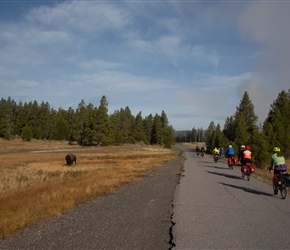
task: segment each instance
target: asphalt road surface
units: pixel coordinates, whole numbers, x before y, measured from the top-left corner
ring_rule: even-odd
[[[236,165],[232,171],[222,162],[215,163],[210,155],[203,157],[197,156],[192,150],[183,147],[186,157],[183,173],[175,194],[173,213],[172,219],[174,224],[173,229],[173,249],[275,249],[290,249],[290,193],[284,201],[280,195],[273,195],[273,190],[271,186],[252,177],[249,182],[241,177],[240,168]]]

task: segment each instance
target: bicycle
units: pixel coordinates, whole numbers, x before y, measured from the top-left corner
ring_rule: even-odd
[[[273,187],[274,195],[278,194],[279,190],[282,199],[285,199],[287,195],[289,183],[288,182],[289,178],[287,173],[285,172],[287,171],[280,171],[279,173],[277,186],[274,185],[274,183],[273,183]]]
[[[228,165],[229,169],[233,170],[234,160],[234,156],[230,156],[232,157],[228,157]]]
[[[250,179],[251,173],[252,175],[255,171],[255,167],[249,162],[246,162],[241,168],[242,178],[244,178],[244,176],[248,176],[247,177],[248,182]]]
[[[217,161],[218,161],[220,157],[219,158],[219,154],[215,153],[213,157],[214,158],[214,162],[217,163]]]

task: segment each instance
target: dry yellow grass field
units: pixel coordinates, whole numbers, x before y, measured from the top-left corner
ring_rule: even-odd
[[[3,239],[12,232],[25,226],[34,221],[51,216],[58,215],[82,202],[85,202],[92,198],[113,193],[122,185],[135,181],[143,177],[145,171],[159,166],[167,161],[176,157],[177,151],[155,146],[144,146],[136,145],[132,146],[106,147],[83,147],[76,145],[68,145],[67,142],[35,140],[29,142],[25,142],[20,139],[6,140],[0,138],[0,235]],[[77,157],[76,165],[66,166],[65,157],[66,153],[74,153]]]

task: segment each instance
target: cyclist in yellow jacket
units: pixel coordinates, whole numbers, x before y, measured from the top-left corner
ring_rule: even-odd
[[[218,151],[217,147],[215,147],[212,152],[213,153],[213,157],[214,159],[215,155],[219,155],[219,149]]]
[[[215,147],[212,152],[214,154],[219,154],[219,149],[218,151],[217,147]]]

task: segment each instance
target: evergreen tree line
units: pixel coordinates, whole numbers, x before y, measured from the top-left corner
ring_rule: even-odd
[[[210,153],[215,147],[226,149],[231,144],[237,153],[241,145],[250,145],[253,156],[253,162],[258,167],[269,167],[270,156],[274,147],[279,147],[286,158],[290,158],[290,88],[288,92],[284,91],[280,92],[276,100],[272,103],[267,117],[262,126],[257,124],[259,118],[255,115],[254,106],[250,100],[248,92],[245,92],[240,103],[236,108],[235,114],[226,118],[225,124],[223,129],[221,129],[220,125],[213,122],[210,123],[204,134],[204,139]]]
[[[194,126],[191,131],[188,130],[184,131],[176,131],[175,134],[175,141],[178,142],[191,142],[189,143],[196,142],[204,142],[204,140],[205,130],[202,128],[198,128],[197,130]]]
[[[76,110],[70,108],[67,110],[60,108],[56,110],[50,107],[49,103],[44,101],[39,104],[36,101],[22,104],[22,102],[17,103],[9,96],[6,101],[3,97],[0,101],[0,137],[7,139],[12,138],[17,135],[28,141],[32,139],[65,140],[77,143],[84,146],[99,145],[120,145],[126,143],[132,144],[142,142],[146,144],[160,145],[169,148],[175,143],[173,127],[169,123],[166,113],[162,110],[161,114],[149,115],[143,118],[141,111],[135,116],[133,116],[128,106],[124,109],[117,110],[112,114],[108,114],[108,102],[104,95],[100,101],[100,105],[96,108],[92,103],[86,104],[83,99],[78,105]]]

